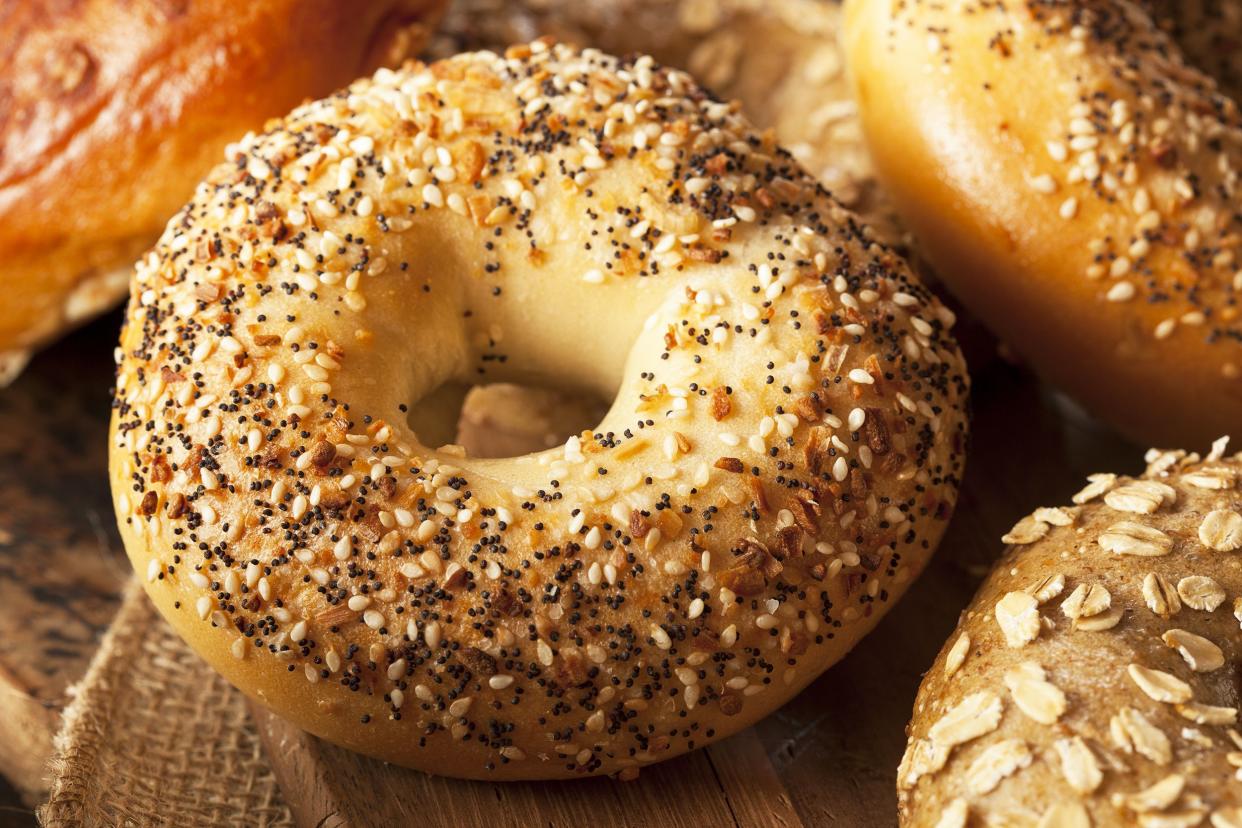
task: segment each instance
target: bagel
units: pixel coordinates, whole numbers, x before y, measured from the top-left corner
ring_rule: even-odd
[[[759,127],[772,130],[777,141],[841,203],[859,215],[882,241],[900,251],[922,281],[956,312],[959,308],[919,251],[875,175],[845,66],[841,38],[843,12],[840,0],[516,0],[456,0],[427,48],[430,55],[446,56],[463,51],[499,48],[543,34],[617,54],[644,53],[667,65],[685,70],[722,99],[739,101],[743,114]],[[997,362],[997,344],[991,334],[968,314],[954,326],[955,337],[976,377]],[[480,388],[466,398],[465,414],[482,419],[489,405],[506,403]]]
[[[926,562],[952,509],[961,472],[968,381],[947,313],[894,256],[767,137],[676,70],[541,41],[378,74],[296,112],[234,148],[137,267],[119,351],[109,467],[122,539],[155,605],[191,646],[237,687],[304,729],[357,751],[441,774],[501,780],[624,772],[730,735],[788,699],[870,630]],[[550,452],[484,461],[418,440],[405,416],[444,383],[494,381],[591,389],[615,401],[601,424]]]
[[[847,5],[846,50],[867,140],[878,174],[928,259],[961,302],[1046,378],[1124,434],[1147,445],[1202,445],[1242,423],[1242,269],[1238,174],[1242,167],[1242,120],[1234,97],[1242,7],[1238,0],[1141,4],[1130,0],[1028,0],[1006,3],[877,0]],[[1225,88],[1195,67],[1169,32],[1182,35],[1187,47],[1217,51],[1197,56],[1204,67],[1221,72]]]
[[[915,258],[870,165],[838,40],[842,8],[835,0],[523,0],[455,0],[425,50],[431,58],[445,58],[465,51],[496,50],[546,34],[564,42],[588,45],[613,54],[644,53],[669,66],[685,70],[723,99],[740,101],[742,113],[760,128],[771,128],[777,140],[845,206],[857,213],[882,240],[899,248],[925,284],[936,291],[937,283]],[[460,440],[476,442],[483,450],[524,445],[541,447],[544,436],[575,433],[577,424],[599,422],[581,418],[592,402],[566,392],[528,391],[504,384],[474,387],[462,400]],[[959,323],[954,334],[973,372],[995,351],[988,339],[978,348],[980,329]]]
[[[119,302],[126,294],[134,260],[156,240],[169,216],[182,206],[200,180],[218,160],[226,144],[310,97],[318,97],[382,65],[395,65],[418,51],[440,12],[443,0],[384,0],[351,6],[327,0],[277,0],[261,3],[214,0],[187,2],[81,0],[72,3],[8,2],[0,14],[0,282],[5,297],[0,306],[0,383],[18,374],[34,347]]]
[[[1094,474],[1068,507],[1037,509],[1002,539],[1011,545],[960,620],[920,687],[898,780],[900,810],[904,826],[1028,825],[1049,828],[1127,825],[1232,828],[1242,823],[1242,740],[1237,721],[1242,675],[1242,491],[1242,453],[1226,458],[1223,438],[1206,457],[1179,451],[1151,451],[1142,477]]]
[[[890,245],[903,242],[903,232],[874,176],[846,74],[840,45],[841,7],[839,0],[518,0],[458,0],[451,5],[429,45],[429,54],[444,58],[460,52],[499,48],[545,35],[617,54],[646,53],[664,64],[687,71],[719,97],[741,102],[743,113],[760,128],[772,128],[778,141],[843,204],[858,214]]]
[[[669,66],[685,70],[723,99],[740,101],[742,113],[760,128],[771,128],[777,140],[844,205],[859,215],[882,240],[899,248],[927,286],[938,288],[927,269],[920,269],[871,168],[838,43],[841,9],[838,0],[513,0],[457,0],[451,4],[425,53],[432,58],[445,58],[465,51],[496,50],[546,34],[564,42],[588,45],[613,54],[644,53]],[[544,436],[572,433],[600,419],[582,419],[584,409],[593,402],[565,392],[529,391],[502,384],[474,387],[462,400],[460,440],[476,442],[482,450],[523,445],[542,447]],[[974,347],[979,331],[958,323],[954,334],[975,375],[993,349]]]

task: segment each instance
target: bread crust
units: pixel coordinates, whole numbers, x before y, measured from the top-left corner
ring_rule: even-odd
[[[1223,441],[1207,457],[1181,452],[1149,452],[1147,470],[1140,478],[1095,474],[1067,506],[1035,510],[1004,537],[1011,545],[960,620],[920,687],[897,782],[903,826],[1026,825],[1053,826],[1189,825],[1235,826],[1242,816],[1238,779],[1242,748],[1237,722],[1242,610],[1242,455],[1223,457]]]
[[[421,45],[444,4],[439,0],[389,0],[356,4],[317,0],[275,0],[258,4],[233,0],[138,0],[81,0],[65,4],[10,2],[0,14],[0,288],[0,353],[13,361],[67,327],[101,312],[124,296],[125,281],[111,277],[118,269],[128,270],[219,157],[226,144],[309,97],[320,96],[381,65],[396,65]]]
[[[964,304],[1048,380],[1084,403],[1093,413],[1142,444],[1203,445],[1242,422],[1242,332],[1237,171],[1242,168],[1242,115],[1210,78],[1184,63],[1180,49],[1142,5],[1124,0],[1093,2],[950,3],[879,0],[847,6],[847,51],[870,148],[881,178],[933,266]]]
[[[685,70],[723,100],[739,100],[743,112],[761,129],[771,129],[780,143],[845,206],[860,216],[881,240],[899,250],[921,279],[956,313],[960,308],[918,249],[877,177],[863,133],[860,116],[846,71],[842,40],[843,10],[840,0],[459,0],[452,5],[426,51],[436,58],[471,50],[498,49],[543,33],[565,42],[596,47],[613,54],[644,53],[669,66]],[[996,339],[971,315],[960,315],[954,332],[975,377],[997,361]]]
[[[121,537],[153,600],[181,635],[229,680],[304,728],[355,750],[442,774],[504,780],[628,772],[726,736],[774,709],[860,640],[927,562],[951,511],[961,471],[968,378],[949,331],[953,319],[900,262],[773,142],[679,71],[539,42],[500,55],[479,53],[378,75],[273,124],[217,169],[138,268],[122,342],[110,463]],[[593,389],[616,400],[600,426],[538,456],[485,461],[421,443],[403,415],[441,384],[473,381],[550,382]]]
[[[565,42],[594,46],[614,54],[640,52],[687,72],[724,100],[739,100],[746,115],[760,127],[774,129],[778,141],[844,205],[860,215],[890,244],[905,242],[904,233],[876,179],[867,153],[847,77],[839,38],[842,24],[839,0],[502,0],[461,0],[453,4],[428,48],[433,57],[447,57],[462,51],[501,47],[544,33]]]

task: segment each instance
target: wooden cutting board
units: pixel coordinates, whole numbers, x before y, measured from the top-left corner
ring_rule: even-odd
[[[299,826],[331,828],[408,825],[548,826],[552,828],[579,826],[868,826],[896,824],[895,772],[904,746],[904,731],[921,673],[933,659],[1000,547],[999,537],[1035,506],[1065,503],[1090,471],[1140,471],[1142,450],[1121,441],[1064,403],[1042,392],[1029,376],[1001,364],[976,380],[973,444],[958,511],[931,567],[889,615],[846,659],[775,714],[746,731],[699,752],[644,770],[634,783],[600,779],[561,783],[481,783],[437,778],[362,757],[308,736],[257,706],[254,710],[267,751]]]

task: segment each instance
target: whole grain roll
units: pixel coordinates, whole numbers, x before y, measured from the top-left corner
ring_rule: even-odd
[[[920,686],[897,783],[903,826],[1027,825],[1054,828],[1133,825],[1232,828],[1242,824],[1242,740],[1237,721],[1242,692],[1242,453],[1226,457],[1223,439],[1205,457],[1180,451],[1150,451],[1147,469],[1139,478],[1095,473],[1066,506],[1035,509],[1002,539],[1011,545],[962,617]]]

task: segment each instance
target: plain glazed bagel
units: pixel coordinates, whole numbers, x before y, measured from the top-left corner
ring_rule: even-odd
[[[1011,545],[969,607],[920,686],[897,783],[903,826],[1037,826],[1041,828],[1242,826],[1242,739],[1237,716],[1242,697],[1242,453],[1224,457],[1227,440],[1221,438],[1206,457],[1179,451],[1151,451],[1141,478],[1096,473],[1066,507],[1038,508],[1002,539]]]
[[[1237,177],[1242,169],[1242,117],[1229,89],[1186,62],[1193,59],[1235,81],[1242,8],[1238,0],[1147,5],[1127,0],[1023,0],[1005,3],[860,0],[847,6],[847,52],[865,130],[879,175],[932,265],[963,303],[1045,377],[1130,437],[1148,444],[1202,444],[1242,423],[1242,216]],[[1187,47],[1218,51],[1186,55],[1165,29],[1184,36]]]
[[[418,51],[439,14],[442,0],[386,0],[349,5],[326,0],[237,1],[83,0],[74,3],[10,2],[0,12],[0,290],[0,382],[16,374],[33,348],[124,298],[134,260],[157,239],[169,216],[181,207],[230,142],[308,98],[319,97],[382,65],[395,65]]]
[[[199,189],[137,269],[120,349],[110,465],[121,534],[156,606],[195,649],[238,687],[305,729],[356,750],[437,773],[502,780],[627,772],[731,734],[775,708],[841,656],[873,626],[926,562],[952,509],[961,470],[967,381],[945,311],[894,257],[772,142],[678,71],[542,42],[379,74],[296,112],[244,144]],[[593,389],[616,400],[598,428],[535,456],[483,461],[420,441],[405,416],[438,386],[451,382],[509,381]]]

